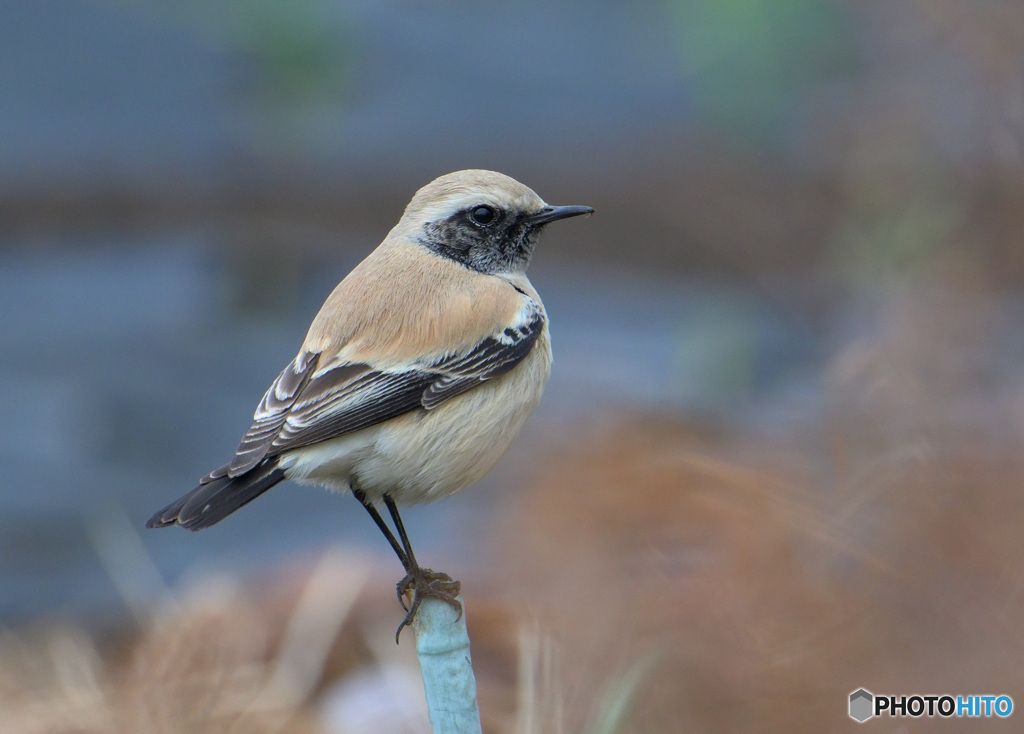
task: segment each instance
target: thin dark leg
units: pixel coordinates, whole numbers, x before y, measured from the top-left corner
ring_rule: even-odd
[[[416,566],[415,561],[411,556],[411,550],[407,556],[408,541],[403,528],[398,525],[402,538],[402,543],[406,546],[406,550],[399,544],[381,516],[362,490],[353,488],[351,492],[369,514],[388,541],[408,574]],[[390,498],[385,495],[385,500],[394,518],[393,502],[389,502]]]
[[[409,623],[419,606],[419,598],[414,594],[413,602],[411,607],[406,604],[405,595],[409,588],[414,586],[414,579],[417,575],[421,575],[422,570],[415,558],[412,547],[396,504],[390,494],[383,494],[383,500],[399,534],[400,540],[409,563],[406,566],[407,576],[397,584],[396,591],[399,602],[407,613],[407,621],[403,623],[402,627]]]
[[[400,540],[410,565],[406,567],[407,572],[411,568],[419,568],[418,564],[416,560],[406,531],[393,498],[388,494],[383,494],[383,500],[391,516],[399,535]]]
[[[411,624],[423,599],[428,597],[442,600],[456,608],[461,618],[462,607],[457,598],[460,592],[460,583],[451,579],[449,575],[420,567],[415,558],[409,538],[402,521],[396,504],[390,495],[384,493],[383,500],[387,507],[398,533],[408,564],[406,568],[407,575],[397,584],[396,589],[399,601],[407,613],[396,633],[396,644],[403,628]],[[412,589],[412,603],[407,605],[405,599],[405,594]]]

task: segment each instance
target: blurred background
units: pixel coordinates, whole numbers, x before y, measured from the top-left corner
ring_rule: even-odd
[[[421,560],[462,580],[487,732],[819,732],[851,729],[846,696],[860,686],[878,693],[1007,694],[1024,705],[1024,459],[1024,6],[1016,0],[562,0],[553,3],[450,0],[0,0],[0,730],[7,732],[428,732],[411,640],[393,646],[399,564],[354,500],[286,484],[206,533],[143,532],[144,521],[232,452],[265,388],[297,350],[310,320],[334,285],[382,239],[416,189],[444,172],[470,167],[504,171],[555,204],[591,204],[598,213],[548,230],[529,272],[550,311],[556,363],[544,402],[511,455],[472,491],[404,514]],[[1005,720],[872,722],[888,731],[1013,731]]]

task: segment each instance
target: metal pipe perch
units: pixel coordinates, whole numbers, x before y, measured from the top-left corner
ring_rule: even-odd
[[[423,598],[412,624],[416,639],[416,648],[422,675],[433,734],[478,734],[482,733],[465,613],[460,614],[452,605],[441,599]],[[457,601],[464,603],[460,595]]]

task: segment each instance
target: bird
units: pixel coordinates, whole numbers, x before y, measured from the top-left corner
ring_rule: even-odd
[[[551,370],[552,354],[546,309],[526,273],[541,231],[553,221],[594,213],[590,206],[550,206],[531,189],[505,174],[485,170],[461,170],[441,176],[417,191],[386,238],[336,286],[314,318],[299,352],[267,389],[231,460],[200,479],[197,487],[154,514],[146,524],[150,529],[177,525],[196,532],[214,525],[285,479],[353,494],[383,534],[406,572],[395,588],[405,613],[395,637],[413,620],[423,598],[439,598],[462,612],[459,581],[418,564],[398,508],[446,497],[485,476],[510,447],[539,402]],[[391,531],[376,505],[386,506],[398,537]]]

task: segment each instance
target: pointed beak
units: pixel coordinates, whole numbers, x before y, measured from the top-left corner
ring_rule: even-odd
[[[554,221],[576,216],[594,213],[594,208],[587,206],[546,206],[538,212],[528,217],[527,221],[531,226],[536,227],[542,226]]]

